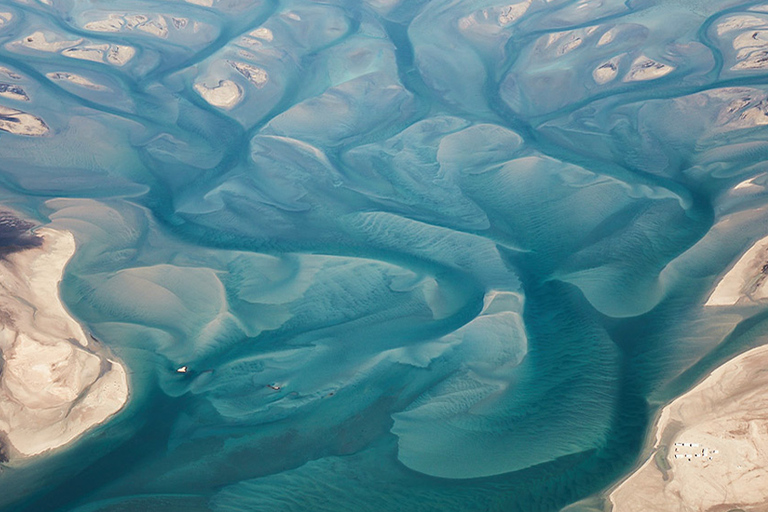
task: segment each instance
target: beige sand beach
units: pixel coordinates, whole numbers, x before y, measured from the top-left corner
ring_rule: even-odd
[[[43,228],[35,232],[42,240],[42,245],[10,253],[0,260],[0,348],[2,354],[2,372],[0,376],[0,428],[5,455],[12,459],[32,456],[63,446],[116,413],[124,406],[128,397],[128,384],[125,368],[96,343],[89,340],[82,328],[68,313],[60,300],[58,287],[65,267],[75,250],[75,240],[70,232]]]
[[[654,449],[650,457],[641,467],[610,494],[614,512],[725,512],[736,509],[751,512],[765,511],[768,502],[768,387],[768,346],[762,346],[744,353],[713,371],[704,381],[663,409],[657,424]]]
[[[741,303],[758,302],[768,297],[768,252],[768,237],[765,237],[754,244],[736,263],[725,275],[716,286],[705,306],[727,306]]]

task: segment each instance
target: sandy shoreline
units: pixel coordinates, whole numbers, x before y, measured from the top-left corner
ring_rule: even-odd
[[[34,233],[42,239],[42,245],[10,253],[0,260],[0,348],[2,355],[0,382],[0,429],[5,456],[12,459],[33,456],[65,445],[118,412],[128,400],[128,381],[124,367],[87,337],[81,326],[70,316],[60,300],[58,287],[65,267],[75,250],[75,241],[71,233],[42,227]]]
[[[653,453],[643,465],[611,492],[610,497],[614,512],[666,511],[717,512],[734,509],[761,510],[768,498],[768,414],[768,346],[761,346],[740,355],[717,368],[700,384],[665,407],[659,416]]]
[[[705,305],[710,306],[725,306],[734,305],[740,302],[757,302],[768,298],[768,246],[768,236],[754,243],[749,250],[745,252],[731,269],[727,272],[716,286]]]

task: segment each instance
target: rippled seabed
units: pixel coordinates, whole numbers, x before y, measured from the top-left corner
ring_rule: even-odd
[[[41,136],[0,133],[0,200],[31,218],[73,231],[80,245],[61,288],[65,301],[78,318],[125,361],[131,372],[132,398],[125,412],[66,450],[2,472],[0,498],[3,510],[50,511],[551,511],[602,491],[635,464],[655,409],[727,355],[753,343],[764,330],[760,308],[702,309],[717,276],[765,230],[768,141],[768,5],[730,1],[532,1],[508,5],[476,0],[259,1],[233,0],[141,1],[0,1],[0,107],[31,115]]]

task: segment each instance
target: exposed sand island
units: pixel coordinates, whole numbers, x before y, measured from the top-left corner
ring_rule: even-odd
[[[229,80],[220,80],[217,85],[213,87],[209,87],[202,83],[196,83],[193,88],[210,104],[214,106],[226,109],[231,109],[240,102],[243,96],[243,91],[237,84]]]
[[[643,55],[641,55],[634,60],[629,70],[623,80],[626,82],[653,80],[663,77],[676,69],[670,65],[658,62]]]
[[[38,117],[20,110],[7,107],[0,105],[0,130],[17,135],[36,136],[41,136],[46,134],[49,130],[44,121]]]
[[[705,305],[710,306],[723,306],[734,305],[740,302],[744,303],[757,302],[768,297],[768,240],[767,236],[754,244],[736,263],[726,274],[716,286]]]
[[[60,300],[58,287],[65,266],[75,252],[75,242],[71,232],[42,228],[35,231],[36,243],[24,248],[15,248],[0,259],[0,349],[2,353],[0,381],[0,429],[5,457],[16,458],[33,456],[66,444],[119,411],[128,399],[128,387],[125,369],[86,336],[82,328],[67,312]],[[5,213],[0,223],[7,225],[9,217]]]
[[[702,383],[664,408],[658,420],[654,450],[651,458],[609,495],[615,512],[649,512],[688,511],[693,512],[764,511],[768,498],[768,374],[768,345],[748,351],[713,371]]]
[[[48,78],[54,81],[58,81],[69,82],[89,89],[103,91],[108,90],[108,88],[102,85],[95,83],[88,79],[80,75],[72,73],[62,72],[51,72],[46,74]]]

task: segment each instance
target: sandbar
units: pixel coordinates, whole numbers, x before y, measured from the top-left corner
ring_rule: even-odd
[[[717,512],[735,509],[762,510],[768,498],[768,466],[765,462],[768,454],[768,378],[768,344],[751,350],[718,367],[701,383],[662,409],[656,428],[656,440],[652,455],[642,466],[610,494],[614,512],[645,512],[664,511]]]
[[[0,259],[0,349],[3,361],[0,377],[0,429],[4,455],[12,460],[34,456],[66,445],[119,411],[127,401],[129,392],[126,371],[119,361],[97,343],[89,339],[82,328],[69,314],[60,300],[58,288],[66,265],[74,253],[76,245],[72,233],[41,227],[35,233],[42,241],[39,245],[12,252]]]

